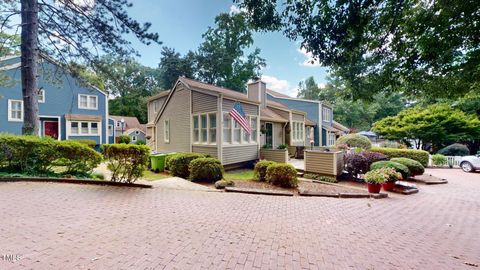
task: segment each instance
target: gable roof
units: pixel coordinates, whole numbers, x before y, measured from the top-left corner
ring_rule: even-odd
[[[125,122],[125,126],[124,129],[131,129],[136,128],[140,130],[142,130],[142,126],[136,117],[124,116],[119,116],[109,115],[110,118],[118,122],[120,122],[123,118]],[[120,126],[119,128],[115,126],[116,129],[122,129]]]
[[[169,96],[167,95],[169,94],[171,90],[165,90],[161,92],[148,98],[147,101],[149,102],[165,96]]]
[[[278,122],[285,123],[289,122],[289,119],[286,118],[274,112],[274,111],[267,107],[268,108],[261,108],[260,111],[260,120],[265,121]]]
[[[314,103],[322,104],[323,105],[331,108],[333,106],[327,102],[315,100],[311,100],[299,98],[291,97],[289,96],[278,92],[270,89],[267,89],[267,94],[268,94],[273,97],[277,98],[284,99],[294,100],[307,102]]]

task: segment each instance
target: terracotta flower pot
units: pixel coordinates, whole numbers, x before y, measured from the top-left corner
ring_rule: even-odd
[[[383,189],[383,190],[388,191],[392,191],[395,187],[395,182],[393,182],[389,181],[391,182],[386,182],[381,184],[381,185]]]
[[[381,189],[382,185],[380,184],[367,183],[367,188],[369,193],[379,193]]]

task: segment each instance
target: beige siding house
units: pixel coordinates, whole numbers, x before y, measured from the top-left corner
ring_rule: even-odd
[[[221,160],[224,165],[236,164],[259,159],[259,149],[266,144],[270,145],[274,148],[281,144],[286,143],[293,145],[305,145],[305,125],[312,124],[305,118],[305,113],[291,110],[284,105],[271,101],[266,101],[266,86],[264,82],[258,81],[249,84],[247,94],[208,84],[187,78],[181,77],[170,91],[163,92],[149,99],[148,107],[147,142],[155,152],[192,152],[207,153]],[[246,133],[237,122],[232,119],[229,114],[236,102],[240,103],[252,128],[251,134]]]

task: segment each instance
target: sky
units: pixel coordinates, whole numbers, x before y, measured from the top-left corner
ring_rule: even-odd
[[[137,60],[144,65],[154,67],[158,65],[162,46],[173,47],[177,51],[183,54],[191,50],[197,49],[202,40],[202,34],[207,30],[208,26],[214,26],[214,17],[223,12],[234,12],[239,9],[234,5],[232,0],[139,0],[134,0],[132,8],[127,9],[130,16],[140,22],[148,22],[152,23],[151,31],[158,33],[163,44],[147,46],[135,40],[132,40],[133,45],[141,55]],[[315,80],[321,85],[326,83],[326,69],[317,63],[311,64],[310,57],[305,51],[301,50],[298,42],[291,41],[283,36],[282,33],[254,33],[254,47],[261,48],[261,56],[267,61],[267,67],[261,71],[262,75],[262,80],[266,82],[269,89],[275,90],[296,97],[298,83],[310,76],[314,76]]]

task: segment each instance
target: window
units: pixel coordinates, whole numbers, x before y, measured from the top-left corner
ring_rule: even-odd
[[[250,141],[251,143],[255,143],[257,140],[257,117],[253,116],[251,116],[250,118],[250,122],[252,133],[251,131],[250,137]]]
[[[302,122],[293,122],[292,127],[293,125],[292,132],[292,137],[293,141],[299,142],[303,142],[304,140],[304,123]]]
[[[201,115],[200,118],[200,122],[201,126],[200,130],[201,130],[200,138],[200,142],[202,143],[206,143],[208,142],[207,131],[208,133],[207,119],[207,115]]]
[[[169,119],[165,119],[167,120],[164,120],[164,142],[169,143],[170,139],[170,124]],[[134,137],[136,137],[135,135]]]
[[[21,100],[8,100],[8,121],[23,121],[23,101]]]
[[[214,114],[209,114],[209,142],[212,143],[216,143],[216,114],[212,113]]]
[[[109,125],[108,128],[108,134],[109,136],[113,136],[114,135],[113,132],[113,125]]]
[[[331,146],[335,144],[336,138],[335,133],[328,133],[328,137],[327,146]]]
[[[95,136],[100,134],[100,130],[101,130],[99,122],[70,122],[70,132],[68,132],[72,135],[90,135]],[[109,129],[109,133],[111,137],[113,134],[113,128],[110,124]]]
[[[78,102],[78,107],[81,109],[87,109],[94,110],[98,109],[98,97],[93,95],[87,95],[81,94],[80,93]]]
[[[135,134],[138,135],[139,135],[140,132],[139,131],[135,131]]]
[[[328,122],[332,121],[331,120],[331,113],[329,108],[323,108],[323,121]]]
[[[154,113],[157,113],[158,109],[157,106],[158,108],[158,101],[154,101],[153,104],[154,109]]]
[[[232,120],[230,115],[228,114],[230,113],[224,113],[223,120],[223,142],[227,143],[231,143],[231,130]]]
[[[199,141],[199,116],[193,116],[193,141],[196,143],[200,142]]]
[[[233,143],[241,143],[241,137],[242,129],[240,125],[237,121],[233,121]]]
[[[45,90],[41,89],[38,92],[38,102],[41,103],[45,103]]]
[[[121,127],[121,122],[117,121],[116,123],[116,127]]]
[[[132,142],[136,142],[137,141],[137,137],[138,136],[134,135],[132,137]]]

